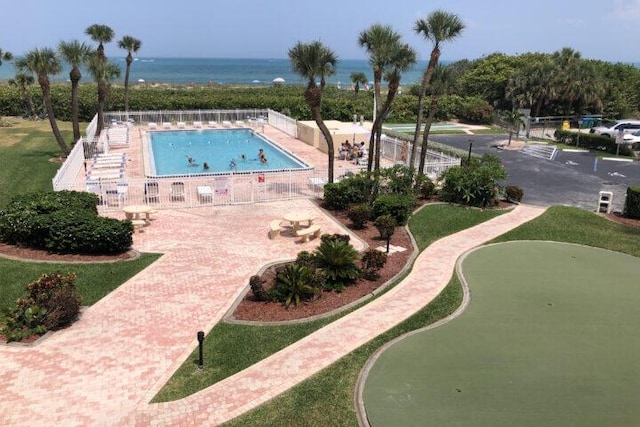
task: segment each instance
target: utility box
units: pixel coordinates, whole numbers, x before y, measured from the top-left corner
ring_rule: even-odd
[[[597,208],[597,213],[605,213],[609,214],[612,210],[612,205],[613,193],[608,191],[599,191],[599,198]]]

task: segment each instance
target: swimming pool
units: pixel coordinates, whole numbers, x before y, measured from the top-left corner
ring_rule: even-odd
[[[198,175],[235,172],[260,172],[310,169],[311,167],[296,157],[282,150],[265,138],[249,129],[218,129],[214,130],[194,130],[149,132],[146,176]],[[267,161],[263,163],[258,158],[259,149],[264,150]]]

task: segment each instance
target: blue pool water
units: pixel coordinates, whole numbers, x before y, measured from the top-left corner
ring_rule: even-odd
[[[196,130],[157,132],[150,132],[150,154],[149,158],[151,165],[150,175],[157,176],[195,174],[203,174],[237,172],[266,171],[310,168],[304,162],[283,151],[261,136],[248,129],[222,129],[218,130]],[[258,158],[259,149],[263,149],[268,162],[262,163]],[[204,168],[205,162],[209,165],[209,169]],[[193,164],[189,163],[188,158],[193,159]]]

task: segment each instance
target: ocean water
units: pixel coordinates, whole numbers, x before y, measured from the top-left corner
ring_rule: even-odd
[[[302,84],[306,83],[301,77],[292,72],[289,59],[232,59],[210,58],[148,58],[140,57],[131,64],[130,84],[143,80],[146,84],[157,83],[186,84],[207,84],[212,83],[232,85],[270,85],[275,78],[283,78],[286,84]],[[338,62],[335,75],[327,79],[328,84],[345,87],[349,87],[351,83],[350,76],[352,72],[364,72],[369,79],[374,80],[368,60],[351,60],[345,59]],[[401,81],[401,85],[409,85],[420,82],[421,75],[427,65],[427,61],[418,61],[412,70],[404,73]],[[0,81],[7,81],[15,75],[15,70],[11,62],[4,61],[0,67]],[[67,65],[61,74],[51,77],[51,81],[67,81],[70,69]],[[123,82],[126,66],[124,58],[109,58],[122,68],[120,81]],[[83,81],[92,81],[87,72],[83,72]]]

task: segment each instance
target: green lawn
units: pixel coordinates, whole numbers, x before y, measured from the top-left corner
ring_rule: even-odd
[[[14,195],[38,191],[52,191],[52,179],[60,165],[49,160],[62,155],[54,138],[48,121],[28,121],[3,117],[3,121],[11,123],[11,127],[0,127],[0,208],[6,205]],[[111,263],[85,264],[41,263],[22,262],[0,258],[0,310],[14,303],[16,299],[25,293],[26,286],[42,274],[59,271],[77,273],[77,285],[83,299],[83,305],[91,305],[110,292],[131,277],[148,266],[158,258],[158,254],[143,254],[140,258],[132,261]],[[71,140],[71,122],[57,122],[67,142]]]
[[[52,187],[52,179],[60,164],[49,160],[58,157],[62,154],[58,145],[53,135],[48,121],[29,121],[7,118],[2,120],[12,123],[12,127],[0,127],[0,208],[5,207],[13,195],[37,191],[50,191]],[[72,139],[71,122],[58,122],[63,136],[69,143]]]
[[[343,358],[318,374],[256,409],[225,424],[229,426],[254,426],[314,425],[357,426],[355,411],[353,404],[353,395],[358,375],[369,357],[383,344],[405,333],[428,325],[454,311],[461,302],[462,292],[458,277],[453,277],[450,283],[436,299],[424,309],[403,323]],[[597,246],[635,255],[640,255],[640,246],[638,242],[639,230],[613,223],[592,213],[575,208],[552,207],[541,216],[500,237],[497,241],[505,241],[523,239],[544,239],[575,242],[588,245],[596,242]],[[409,223],[412,232],[419,223],[425,228],[429,228],[428,222],[422,223],[416,215]],[[431,216],[430,220],[437,220]]]
[[[637,281],[640,276],[640,259],[629,255],[590,247],[550,242],[507,242],[484,247],[468,255],[463,261],[462,269],[472,295],[469,307],[456,319],[438,328],[415,334],[396,343],[381,354],[369,372],[364,391],[364,397],[368,418],[374,426],[398,425],[515,426],[582,426],[633,425],[640,417],[640,408],[637,404],[637,361],[640,357],[636,326],[640,321],[640,295],[637,291]],[[496,266],[500,266],[500,274],[496,274]]]

